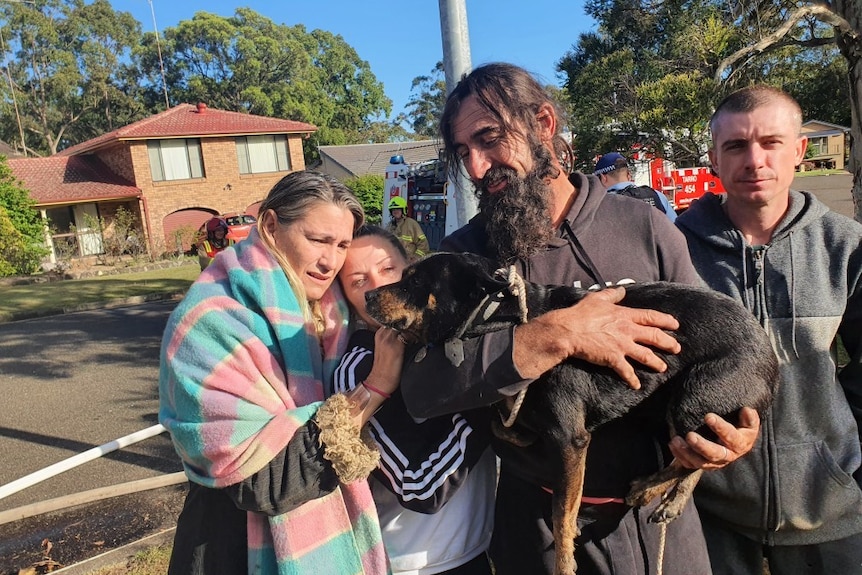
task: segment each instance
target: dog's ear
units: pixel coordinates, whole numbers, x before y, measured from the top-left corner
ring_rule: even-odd
[[[467,268],[464,274],[465,279],[471,278],[473,294],[471,294],[471,299],[480,299],[486,295],[498,292],[504,289],[508,286],[508,281],[504,278],[497,276],[495,272],[499,268],[492,260],[475,254],[465,253],[463,262]]]

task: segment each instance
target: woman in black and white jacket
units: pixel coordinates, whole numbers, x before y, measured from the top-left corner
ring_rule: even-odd
[[[497,468],[496,459],[490,449],[488,409],[417,420],[408,414],[400,393],[397,389],[368,422],[381,455],[380,464],[369,479],[380,519],[384,542],[395,575],[491,575],[486,552],[491,536]],[[374,338],[379,326],[365,312],[365,291],[399,280],[408,260],[403,247],[393,235],[380,228],[365,226],[356,233],[339,277],[343,289],[353,308],[356,328],[334,377],[333,392],[345,392],[362,385],[371,393],[381,393],[374,380],[380,372],[390,373],[391,369],[375,368],[375,346],[390,345],[387,349],[378,346],[378,362],[401,352],[401,348],[391,349],[392,338]]]

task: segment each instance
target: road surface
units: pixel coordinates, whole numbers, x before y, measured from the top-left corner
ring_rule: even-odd
[[[0,476],[0,486],[59,461],[157,423],[159,345],[166,321],[176,302],[159,302],[136,306],[71,314],[0,325]],[[52,540],[52,558],[66,565],[175,523],[184,489],[175,486],[137,496],[123,496],[92,507],[0,525],[0,573],[14,572],[41,559],[40,543],[44,537]],[[30,503],[182,470],[166,433],[91,462],[0,500],[0,512]]]

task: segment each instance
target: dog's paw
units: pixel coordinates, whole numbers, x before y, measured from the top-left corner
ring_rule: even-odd
[[[648,520],[653,523],[660,524],[667,524],[681,515],[686,504],[687,498],[680,496],[674,492],[664,499],[657,507],[650,516]]]

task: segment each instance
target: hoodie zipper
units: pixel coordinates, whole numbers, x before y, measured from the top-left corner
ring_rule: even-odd
[[[775,468],[774,439],[774,428],[770,411],[761,423],[761,432],[763,436],[762,449],[762,455],[765,465],[763,493],[763,499],[765,503],[763,518],[765,530],[764,543],[771,545],[774,541],[774,532],[778,530],[779,518],[777,496],[777,491],[774,487],[777,481],[777,472]],[[766,303],[765,256],[768,246],[751,246],[751,259],[754,275],[752,289],[754,300],[753,312],[764,329],[769,316]]]

